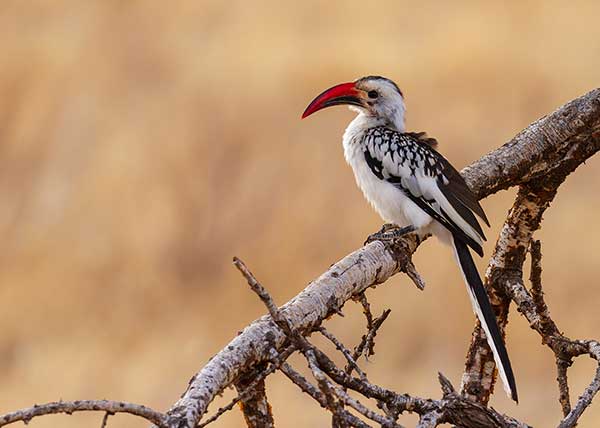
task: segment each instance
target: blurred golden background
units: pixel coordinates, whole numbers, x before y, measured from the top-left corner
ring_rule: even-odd
[[[289,2],[4,0],[0,6],[0,223],[2,238],[0,258],[0,413],[56,399],[108,398],[142,403],[164,411],[180,396],[192,374],[247,324],[265,311],[229,262],[234,254],[244,259],[281,305],[330,265],[360,245],[382,222],[364,201],[342,156],[341,134],[353,115],[344,108],[330,109],[303,122],[298,119],[306,104],[323,89],[370,73],[393,78],[407,95],[408,127],[438,137],[440,149],[459,169],[501,144],[537,118],[600,84],[600,2],[529,2],[498,4],[479,2]],[[403,392],[439,398],[438,369],[459,385],[474,317],[450,249],[431,239],[414,258],[429,287],[419,293],[406,277],[398,276],[369,294],[375,312],[390,307],[393,312],[378,337],[376,355],[366,367],[374,381]],[[569,178],[545,217],[542,232],[545,289],[552,314],[567,335],[600,339],[599,289],[597,285],[600,224],[598,220],[600,173],[594,158]],[[552,426],[561,418],[552,356],[523,318],[511,316],[507,343],[518,381],[521,405],[513,405],[499,389],[491,405],[538,427]],[[278,426],[328,426],[330,417],[278,373],[266,382]],[[492,223],[486,253],[490,252],[515,193],[509,190],[482,202]],[[361,337],[364,321],[355,303],[346,304],[346,318],[328,323],[351,346]],[[101,413],[68,416],[49,416],[32,421],[31,427],[99,426]],[[594,364],[581,358],[569,373],[575,399],[592,377]],[[109,427],[143,427],[146,423],[126,415],[111,416]],[[600,400],[581,419],[582,428],[600,425]],[[236,409],[213,426],[242,427],[242,416]],[[226,391],[223,403],[234,393]]]

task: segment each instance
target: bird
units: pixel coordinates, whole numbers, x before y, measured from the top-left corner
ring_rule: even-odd
[[[488,297],[471,254],[470,249],[483,258],[483,242],[486,238],[477,217],[489,227],[489,222],[478,200],[458,171],[437,150],[437,141],[422,132],[407,132],[405,128],[405,105],[403,93],[393,81],[381,76],[366,76],[351,82],[339,84],[324,91],[311,102],[302,114],[303,119],[324,108],[345,104],[357,113],[344,132],[342,141],[345,159],[352,169],[357,183],[367,200],[389,226],[385,224],[381,231],[370,236],[368,240],[390,240],[409,233],[416,233],[420,238],[432,234],[443,242],[452,246],[475,312],[484,331],[507,395],[518,403],[518,395],[514,375],[507,351]]]

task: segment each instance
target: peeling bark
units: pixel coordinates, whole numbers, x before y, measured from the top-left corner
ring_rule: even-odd
[[[504,228],[487,276],[493,290],[492,299],[502,326],[506,325],[508,306],[506,302],[506,284],[502,285],[494,276],[499,266],[517,266],[527,250],[532,231],[537,229],[541,217],[555,193],[554,180],[560,184],[562,171],[571,171],[600,148],[600,89],[596,89],[566,104],[551,114],[536,121],[510,141],[463,170],[462,174],[477,196],[481,198],[515,185],[524,185],[518,196],[524,207],[515,205]],[[420,243],[409,237],[399,240],[394,246],[375,242],[352,253],[333,266],[281,309],[282,313],[292,326],[303,334],[308,334],[320,325],[323,320],[339,311],[347,300],[373,285],[385,282],[389,277],[403,270],[410,269],[410,257]],[[167,414],[177,427],[195,427],[216,394],[236,379],[245,368],[265,360],[271,349],[281,349],[286,340],[285,334],[275,326],[270,317],[263,317],[250,325],[211,360],[193,377],[185,392]],[[491,355],[485,353],[485,347],[480,334],[474,334],[474,345],[478,351],[472,355],[473,366],[479,366],[481,374],[477,377],[486,383],[482,392],[468,393],[483,401],[493,389],[493,367],[488,362]],[[509,221],[512,217],[521,219],[524,214],[529,220],[528,227],[517,227]],[[467,384],[474,384],[467,378]]]
[[[396,247],[397,255],[380,242],[374,242],[352,253],[333,266],[298,295],[280,308],[281,315],[300,332],[306,334],[317,328],[324,319],[338,312],[351,297],[359,294],[372,285],[382,283],[405,266],[417,244],[414,238]],[[206,364],[191,380],[187,390],[169,412],[170,419],[177,422],[174,426],[194,427],[216,394],[236,379],[246,367],[267,360],[271,349],[279,350],[286,342],[286,336],[275,324],[270,316],[264,316],[248,326],[221,351]]]
[[[493,255],[489,262],[485,277],[485,285],[498,321],[502,334],[508,322],[508,313],[511,300],[509,291],[516,283],[523,284],[523,266],[534,232],[540,228],[543,215],[556,195],[559,187],[574,170],[600,149],[600,121],[596,115],[596,120],[583,134],[569,137],[566,143],[556,148],[564,155],[550,164],[543,160],[546,169],[543,176],[534,175],[520,185],[517,196],[499,235]],[[462,383],[462,391],[465,396],[482,403],[488,403],[495,381],[495,363],[481,327],[478,322],[473,333],[470,347],[467,355],[465,371]],[[559,135],[562,128],[553,127],[543,133],[546,139]],[[542,321],[536,314],[536,318],[532,322],[539,325]],[[565,117],[569,114],[555,113],[551,116]],[[550,155],[542,159],[552,158]]]
[[[240,401],[240,405],[248,428],[272,428],[275,426],[271,407],[267,399],[264,380],[261,380],[257,385],[252,388],[252,393],[247,397]],[[252,382],[260,372],[264,371],[267,367],[267,363],[261,363],[254,369],[242,374],[235,384],[238,393],[242,393],[250,386]]]
[[[357,367],[354,361],[365,352],[372,352],[374,335],[386,315],[374,320],[365,307],[368,323],[367,333],[354,354],[332,335],[321,329],[342,351],[348,363],[346,370],[337,368],[327,356],[311,344],[306,337],[319,328],[325,319],[340,312],[347,300],[360,297],[367,288],[384,282],[397,272],[405,272],[420,289],[425,285],[410,259],[420,243],[414,236],[408,236],[391,243],[373,242],[343,258],[286,304],[278,309],[268,294],[239,260],[235,262],[271,314],[255,321],[247,327],[193,376],[185,392],[166,414],[134,404],[105,401],[82,401],[49,403],[0,416],[0,426],[19,421],[27,422],[34,416],[88,410],[100,410],[106,413],[101,424],[106,425],[109,414],[126,412],[145,418],[160,427],[189,428],[208,425],[240,401],[249,427],[273,427],[273,419],[264,389],[264,378],[278,368],[306,393],[331,412],[338,426],[370,427],[367,423],[345,408],[350,407],[364,417],[383,426],[399,426],[396,421],[399,414],[406,411],[420,414],[419,426],[426,427],[449,423],[464,427],[527,427],[524,423],[485,407],[495,383],[494,361],[480,327],[475,327],[463,377],[462,394],[458,394],[446,379],[440,376],[443,393],[441,400],[425,399],[397,393],[370,383],[365,372],[358,371],[360,379],[350,375]],[[561,407],[565,415],[560,428],[572,428],[600,389],[600,345],[594,340],[571,340],[560,332],[552,320],[543,297],[541,277],[541,250],[538,243],[531,245],[533,233],[539,228],[543,215],[566,177],[600,149],[600,89],[596,89],[533,123],[513,139],[463,170],[462,174],[479,199],[513,186],[519,186],[518,195],[499,236],[486,273],[486,286],[502,331],[506,328],[510,303],[515,302],[518,310],[556,355]],[[567,371],[574,357],[588,355],[599,363],[593,380],[572,407],[569,398]],[[215,396],[233,384],[241,394],[211,418],[199,423]],[[297,348],[304,355],[317,382],[315,387],[284,361]],[[529,248],[533,257],[530,292],[524,285],[522,267]],[[368,399],[374,399],[385,414],[375,412],[346,392],[352,389]]]

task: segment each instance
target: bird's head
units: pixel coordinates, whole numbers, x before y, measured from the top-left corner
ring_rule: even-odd
[[[307,107],[302,116],[304,118],[324,108],[337,105],[349,105],[351,109],[375,121],[379,124],[391,126],[400,131],[404,131],[404,99],[401,91],[394,82],[386,78],[378,76],[367,76],[352,82],[339,84],[325,91],[315,98]]]

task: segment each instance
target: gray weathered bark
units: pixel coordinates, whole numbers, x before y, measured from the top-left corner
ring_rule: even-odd
[[[440,375],[444,397],[440,400],[424,399],[394,392],[369,383],[365,373],[358,371],[360,379],[350,375],[356,367],[354,361],[363,351],[352,353],[324,330],[320,330],[341,349],[349,364],[346,370],[339,369],[325,354],[310,344],[305,337],[318,329],[326,318],[339,312],[345,303],[373,285],[382,283],[402,270],[421,288],[424,283],[410,260],[420,243],[411,235],[390,243],[373,242],[347,256],[333,266],[288,303],[278,309],[268,294],[239,260],[236,264],[271,313],[255,321],[247,327],[193,376],[185,392],[166,414],[138,405],[105,401],[84,401],[49,403],[0,416],[0,426],[51,413],[69,413],[82,410],[100,410],[109,414],[126,412],[145,418],[161,428],[195,428],[216,395],[232,384],[238,388],[240,395],[214,416],[200,425],[206,425],[239,402],[248,407],[245,414],[250,426],[274,426],[264,388],[264,378],[278,369],[321,405],[332,412],[336,426],[370,426],[345,408],[349,406],[369,420],[390,426],[399,426],[395,420],[402,411],[416,411],[420,416],[419,427],[428,427],[447,422],[462,426],[523,427],[528,426],[485,406],[495,382],[493,362],[486,342],[477,329],[474,333],[464,378],[462,395],[456,393],[448,381]],[[571,340],[562,335],[550,317],[541,288],[541,251],[539,245],[532,241],[532,234],[539,226],[542,214],[569,173],[600,149],[600,89],[595,89],[534,123],[506,144],[461,171],[469,185],[480,199],[506,188],[520,186],[519,194],[501,232],[487,275],[488,287],[501,327],[506,325],[511,300],[556,355],[561,404],[565,417],[560,424],[561,428],[573,427],[600,388],[600,365],[587,389],[574,406],[570,405],[566,371],[573,358],[585,353],[600,362],[600,345],[594,340]],[[317,384],[317,388],[284,361],[296,349],[306,357]],[[531,290],[526,290],[522,277],[522,263],[529,248],[532,256]],[[375,399],[385,414],[374,412],[345,392],[351,389],[370,399]],[[361,349],[372,349],[372,339],[384,316],[371,321]]]
[[[532,124],[506,144],[485,156],[461,172],[468,184],[480,199],[501,190],[525,183],[544,175],[559,165],[578,165],[600,149],[600,89],[595,89],[587,94],[566,104],[550,115],[542,118]],[[347,300],[373,285],[381,283],[409,266],[411,256],[419,244],[410,236],[392,247],[376,241],[354,252],[335,264],[297,296],[281,308],[282,313],[299,332],[308,333],[317,328],[324,319],[338,311]],[[266,360],[271,349],[281,349],[287,336],[267,317],[263,317],[250,325],[235,338],[192,378],[185,393],[173,406],[168,413],[175,426],[192,428],[198,422],[217,393],[234,381],[245,368]]]

